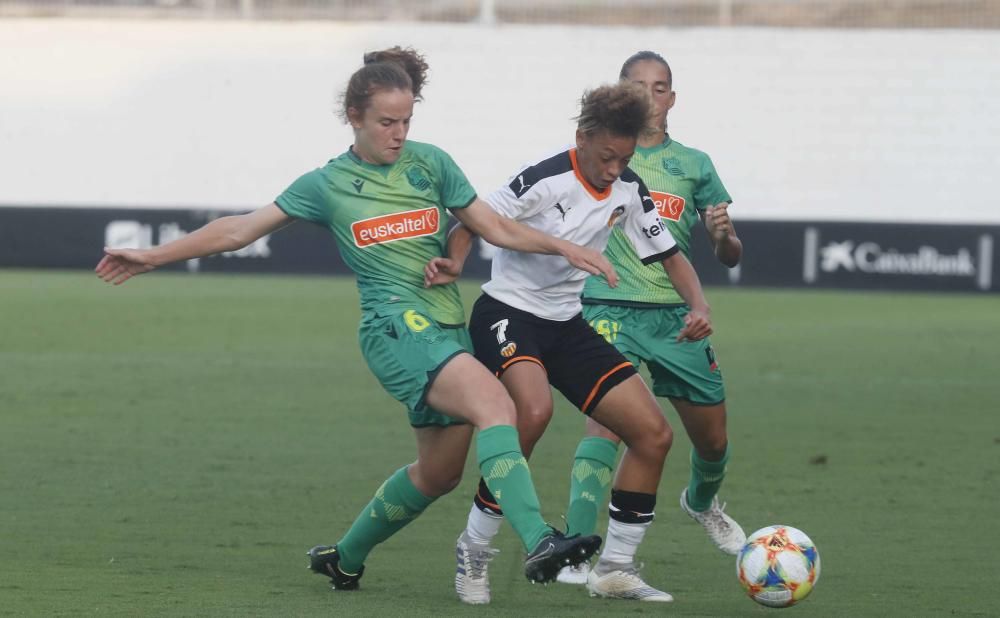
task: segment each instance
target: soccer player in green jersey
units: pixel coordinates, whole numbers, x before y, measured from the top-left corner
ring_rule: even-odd
[[[564,256],[574,267],[617,281],[612,267],[600,253],[539,232],[496,214],[478,196],[448,154],[431,145],[406,140],[414,105],[426,77],[427,64],[414,50],[395,48],[365,55],[365,65],[351,76],[344,96],[343,115],[355,132],[352,148],[323,167],[301,176],[271,204],[248,214],[218,218],[183,238],[148,250],[108,249],[95,270],[103,280],[117,284],[164,264],[238,249],[301,218],[331,231],[346,263],[356,273],[362,311],[359,338],[364,358],[385,389],[405,406],[416,435],[417,461],[398,470],[380,486],[346,534],[335,545],[314,547],[309,553],[311,570],[330,577],[335,590],[357,589],[368,552],[412,521],[436,499],[458,486],[475,427],[479,468],[490,489],[497,496],[526,549],[525,574],[531,581],[551,581],[562,566],[587,560],[600,546],[600,536],[567,537],[545,524],[526,461],[518,444],[515,406],[498,379],[473,357],[458,289],[454,284],[424,288],[423,264],[445,250],[447,210],[493,244],[522,251]]]
[[[605,253],[622,276],[622,284],[613,289],[591,276],[583,291],[584,318],[634,364],[645,363],[651,374],[655,395],[668,398],[678,414],[692,443],[690,481],[679,497],[682,509],[703,526],[714,543],[725,553],[736,554],[745,542],[744,531],[720,506],[717,496],[729,459],[723,379],[708,338],[692,341],[678,336],[689,315],[689,309],[662,268],[642,265],[622,233],[615,231]],[[631,56],[623,65],[619,78],[639,84],[651,94],[655,112],[650,130],[642,135],[629,165],[645,182],[663,221],[685,255],[689,255],[691,231],[702,220],[719,261],[729,267],[738,265],[743,249],[727,211],[731,200],[707,154],[675,142],[667,132],[667,116],[675,101],[670,66],[658,53],[644,50]],[[595,529],[598,505],[604,499],[620,440],[608,430],[588,418],[585,438],[579,443],[574,462],[567,519],[569,532],[586,533]],[[587,564],[562,570],[558,580],[567,583],[586,583]]]

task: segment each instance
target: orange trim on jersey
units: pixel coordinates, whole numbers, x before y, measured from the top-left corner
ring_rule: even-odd
[[[524,355],[526,356],[518,356],[506,361],[496,373],[498,378],[506,368],[515,363],[525,361],[533,362],[539,365],[544,371],[546,366],[537,358]]]
[[[632,367],[631,362],[625,362],[615,367],[601,377],[597,382],[591,391],[582,408],[582,412],[586,413],[591,402],[597,394],[598,390],[605,380],[615,373],[627,367]]]
[[[593,197],[598,200],[603,200],[610,196],[611,190],[611,186],[606,187],[603,191],[598,190],[586,180],[579,167],[575,147],[569,151],[572,167],[575,175],[578,180],[588,192]]]

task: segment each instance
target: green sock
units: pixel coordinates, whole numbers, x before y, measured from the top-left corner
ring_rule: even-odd
[[[408,465],[398,470],[380,486],[371,502],[362,510],[350,528],[341,540],[336,543],[341,557],[340,568],[346,573],[356,573],[362,567],[367,556],[376,545],[386,540],[408,524],[427,508],[435,499],[424,495],[414,486],[407,473]]]
[[[480,470],[489,490],[497,500],[505,516],[521,539],[527,552],[533,550],[542,538],[551,534],[551,530],[541,517],[539,503],[531,477],[527,462],[520,449],[517,430],[511,425],[500,425],[481,430],[477,437],[477,451]]]
[[[709,462],[700,458],[693,449],[691,453],[691,475],[687,492],[687,501],[692,510],[700,512],[709,508],[725,477],[726,469],[730,451],[728,445],[721,460],[714,462]]]
[[[588,535],[595,533],[599,509],[603,504],[612,479],[612,472],[617,458],[617,444],[605,438],[595,437],[584,437],[577,448],[571,473],[571,481],[569,503],[567,514],[567,535],[575,534]]]

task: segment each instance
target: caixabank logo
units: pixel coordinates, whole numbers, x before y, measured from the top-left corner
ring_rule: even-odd
[[[811,226],[805,228],[804,241],[803,279],[807,284],[842,283],[868,284],[862,287],[901,287],[920,288],[920,282],[936,281],[943,283],[950,279],[950,287],[966,287],[987,291],[993,288],[993,256],[994,238],[992,234],[977,234],[966,232],[954,232],[935,237],[934,232],[918,228],[907,230],[896,229],[890,232],[838,233]]]

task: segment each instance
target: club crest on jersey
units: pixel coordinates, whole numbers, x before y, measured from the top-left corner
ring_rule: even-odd
[[[430,180],[426,177],[421,169],[417,167],[409,167],[405,173],[407,180],[412,187],[420,191],[425,191],[430,188],[431,184]]]
[[[436,207],[393,213],[370,218],[354,222],[351,226],[352,235],[356,246],[360,248],[407,239],[420,237],[435,234],[439,229],[439,213]]]
[[[671,157],[662,161],[662,164],[665,170],[670,174],[676,176],[682,176],[684,173],[681,167],[680,162],[677,158]]]
[[[612,212],[607,223],[607,227],[610,228],[614,226],[617,220],[625,211],[625,206],[618,206]]]
[[[679,221],[682,215],[686,205],[686,201],[683,197],[664,192],[656,191],[650,191],[658,212],[661,217],[674,221]]]
[[[500,353],[503,357],[508,358],[512,357],[516,353],[517,346],[515,342],[511,341],[501,348]]]

